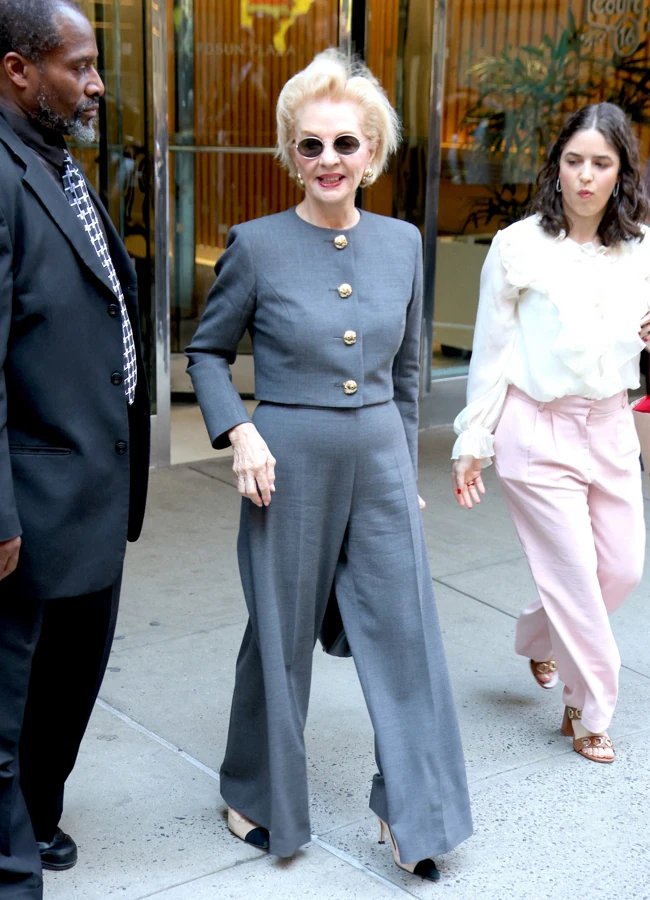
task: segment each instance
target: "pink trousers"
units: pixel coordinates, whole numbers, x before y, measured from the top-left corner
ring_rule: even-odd
[[[639,444],[626,391],[599,402],[578,397],[566,397],[546,403],[537,402],[515,387],[510,387],[495,435],[495,467],[536,585],[539,598],[524,609],[517,622],[515,652],[541,662],[555,655],[560,679],[564,684],[564,704],[583,709],[582,723],[594,734],[608,729],[617,700],[620,657],[608,619],[640,581],[644,561],[645,535],[639,461]]]

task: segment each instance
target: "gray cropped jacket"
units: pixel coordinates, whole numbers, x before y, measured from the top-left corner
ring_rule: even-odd
[[[232,227],[225,250],[215,266],[217,278],[209,294],[206,309],[193,340],[187,349],[188,367],[214,448],[228,446],[228,430],[251,419],[231,382],[230,371],[240,341],[247,328],[251,334],[255,367],[255,397],[261,401],[304,406],[354,408],[394,400],[400,411],[413,464],[417,471],[417,437],[422,287],[422,243],[417,227],[402,221],[362,211],[358,225],[341,232],[308,224],[292,209]]]

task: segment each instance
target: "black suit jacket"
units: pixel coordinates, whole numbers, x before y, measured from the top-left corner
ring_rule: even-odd
[[[104,224],[114,265],[122,286],[138,350],[138,383],[134,405],[127,407],[123,384],[114,384],[111,375],[123,372],[122,330],[118,302],[94,250],[66,198],[37,157],[0,118],[0,540],[23,536],[18,571],[0,583],[0,595],[10,584],[27,595],[44,599],[82,595],[113,584],[122,566],[127,539],[138,539],[144,513],[149,461],[149,404],[140,348],[135,271],[129,257],[97,195],[88,187]]]

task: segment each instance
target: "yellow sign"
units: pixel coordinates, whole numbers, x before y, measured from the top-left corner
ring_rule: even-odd
[[[276,51],[280,54],[284,54],[287,49],[286,37],[287,33],[298,17],[307,13],[316,0],[240,0],[241,6],[241,27],[253,28],[254,16],[271,16],[278,21],[279,27],[273,37],[273,44]]]

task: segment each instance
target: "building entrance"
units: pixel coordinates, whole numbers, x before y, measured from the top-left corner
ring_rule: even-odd
[[[320,51],[331,46],[362,55],[383,84],[403,123],[403,142],[387,173],[362,196],[365,209],[411,221],[421,229],[425,243],[425,293],[421,423],[449,422],[464,404],[464,380],[472,348],[481,266],[496,230],[524,215],[536,174],[564,117],[579,105],[609,99],[623,106],[637,127],[645,162],[650,146],[649,110],[650,4],[575,0],[373,0],[81,0],[97,31],[107,96],[102,108],[102,141],[80,154],[138,267],[142,318],[153,398],[154,462],[170,461],[170,397],[192,396],[183,353],[202,313],[215,266],[231,225],[290,207],[300,199],[300,192],[274,160],[275,104],[282,85]],[[240,393],[252,396],[254,381],[250,344],[244,338],[233,372]]]
[[[170,114],[170,157],[172,257],[171,308],[172,391],[174,395],[192,391],[181,350],[189,343],[204,307],[206,294],[214,279],[214,264],[225,246],[228,231],[233,224],[289,208],[301,200],[301,191],[274,160],[276,99],[284,83],[323,49],[333,46],[363,56],[382,83],[404,122],[404,144],[389,173],[363,195],[362,204],[369,210],[405,218],[424,228],[431,69],[433,0],[235,0],[176,0],[167,8],[170,39],[169,97],[175,99]],[[244,338],[234,370],[234,381],[242,394],[252,394],[253,374],[249,340]]]
[[[167,315],[168,292],[167,263],[167,217],[165,96],[160,91],[160,80],[154,64],[165,36],[160,29],[158,4],[125,0],[80,1],[94,28],[99,52],[98,68],[107,91],[100,106],[99,141],[92,147],[74,147],[74,153],[82,162],[121,236],[137,270],[139,291],[139,305],[146,367],[152,401],[152,451],[154,465],[169,462],[169,363]]]

